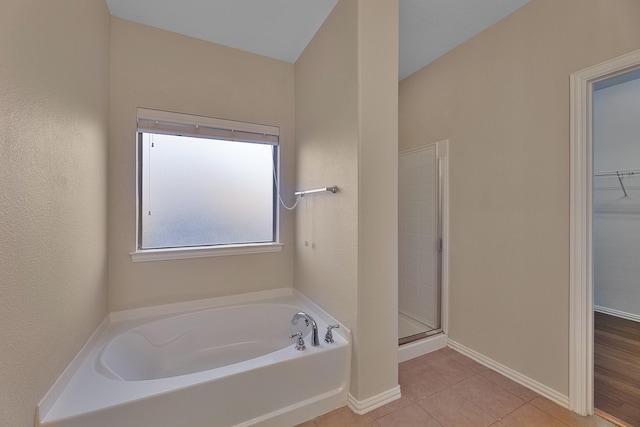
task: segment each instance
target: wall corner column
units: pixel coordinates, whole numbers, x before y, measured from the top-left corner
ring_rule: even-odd
[[[369,410],[375,408],[375,396],[381,396],[382,403],[399,398],[397,346],[398,250],[397,214],[398,192],[398,86],[399,4],[397,0],[358,0],[358,92],[359,114],[358,171],[358,289],[357,293],[358,317],[358,338],[354,346],[355,373],[352,377],[351,396],[360,402],[374,400]]]

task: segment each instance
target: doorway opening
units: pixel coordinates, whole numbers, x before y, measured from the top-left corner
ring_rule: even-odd
[[[606,175],[596,176],[596,174],[617,171],[599,170],[594,167],[594,95],[597,88],[610,86],[620,79],[628,79],[632,72],[640,72],[640,50],[639,50],[580,71],[571,75],[571,183],[570,206],[570,315],[569,406],[571,410],[582,415],[594,414],[594,247],[594,234],[599,231],[594,230],[594,207],[599,205],[602,197],[594,193],[595,186],[606,185],[595,181],[603,179]],[[615,175],[611,179],[616,179],[620,189],[630,181],[623,182],[629,175]],[[625,186],[623,193],[630,194]]]
[[[640,370],[636,367],[640,366],[640,286],[637,280],[640,275],[640,121],[640,69],[594,83],[593,102],[593,254],[594,350],[594,408],[631,425],[640,425]]]

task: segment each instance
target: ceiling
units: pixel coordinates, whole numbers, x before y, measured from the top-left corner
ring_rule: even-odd
[[[297,59],[336,4],[338,0],[106,0],[111,14],[117,17],[292,63]],[[440,56],[492,25],[531,0],[400,0],[400,21],[399,76],[401,80],[417,71]]]

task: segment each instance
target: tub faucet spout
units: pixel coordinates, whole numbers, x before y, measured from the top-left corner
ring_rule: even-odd
[[[312,330],[311,345],[316,347],[319,346],[318,329],[317,324],[314,319],[310,315],[302,311],[295,314],[292,319],[291,323],[295,326],[302,317],[305,321],[306,326],[310,326],[308,325],[311,324]]]

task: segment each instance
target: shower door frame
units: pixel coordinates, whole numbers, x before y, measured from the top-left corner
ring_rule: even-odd
[[[448,305],[449,297],[449,255],[448,251],[449,231],[449,139],[440,141],[401,151],[399,154],[435,147],[435,157],[437,169],[436,183],[437,217],[436,230],[437,228],[439,250],[437,256],[437,280],[439,284],[439,306],[440,328],[403,338],[399,338],[398,342],[400,346],[442,334],[448,335],[449,315]]]

